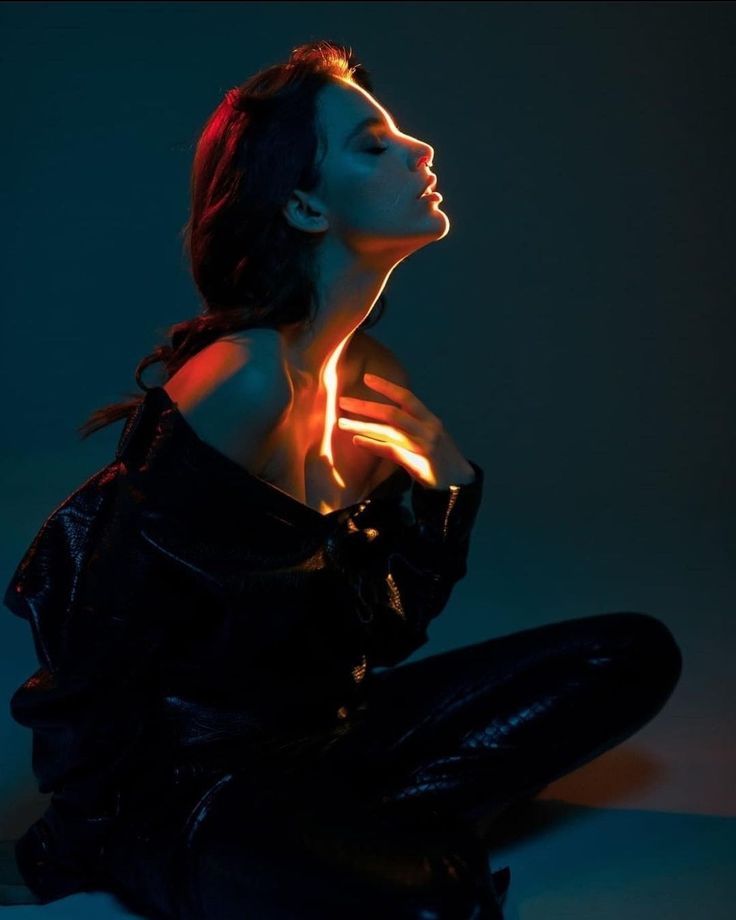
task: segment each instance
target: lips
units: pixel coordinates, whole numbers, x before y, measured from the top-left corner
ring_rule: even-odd
[[[437,183],[437,177],[432,174],[428,180],[423,188],[417,196],[417,198],[421,197],[428,191],[433,191]]]

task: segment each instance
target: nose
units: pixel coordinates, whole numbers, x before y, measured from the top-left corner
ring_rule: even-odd
[[[418,162],[419,167],[426,166],[431,169],[433,165],[434,155],[434,150],[428,145],[424,145],[429,149],[420,155],[419,164]]]

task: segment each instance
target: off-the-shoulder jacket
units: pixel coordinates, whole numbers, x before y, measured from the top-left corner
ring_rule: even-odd
[[[473,460],[474,482],[444,489],[425,488],[400,467],[359,502],[324,515],[245,469],[198,436],[162,387],[152,387],[126,422],[113,460],[84,482],[48,516],[19,563],[3,597],[7,608],[30,623],[39,667],[11,696],[11,717],[33,730],[32,764],[40,792],[52,794],[47,810],[16,843],[16,859],[25,882],[42,903],[94,886],[94,864],[111,825],[120,816],[120,789],[144,765],[136,781],[213,752],[224,757],[267,750],[271,739],[326,737],[346,728],[371,668],[397,665],[428,641],[427,625],[444,609],[455,583],[465,575],[470,536],[482,497],[483,471]]]

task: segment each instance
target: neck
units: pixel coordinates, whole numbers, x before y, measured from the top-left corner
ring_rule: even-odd
[[[317,309],[313,326],[306,330],[302,324],[281,327],[280,331],[284,340],[285,357],[295,383],[301,389],[318,391],[323,389],[325,378],[344,354],[354,333],[371,311],[382,292],[391,273],[400,259],[387,265],[386,252],[381,253],[380,258],[356,260],[355,254],[334,246],[325,240],[316,260]]]

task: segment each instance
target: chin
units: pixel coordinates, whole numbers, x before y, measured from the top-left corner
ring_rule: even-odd
[[[449,231],[451,226],[450,219],[444,211],[440,211],[439,205],[432,209],[431,221],[434,226],[434,231],[429,241],[436,241],[445,237]]]
[[[437,239],[441,239],[445,237],[450,230],[451,224],[449,217],[443,212],[440,212],[443,218],[443,227]]]

